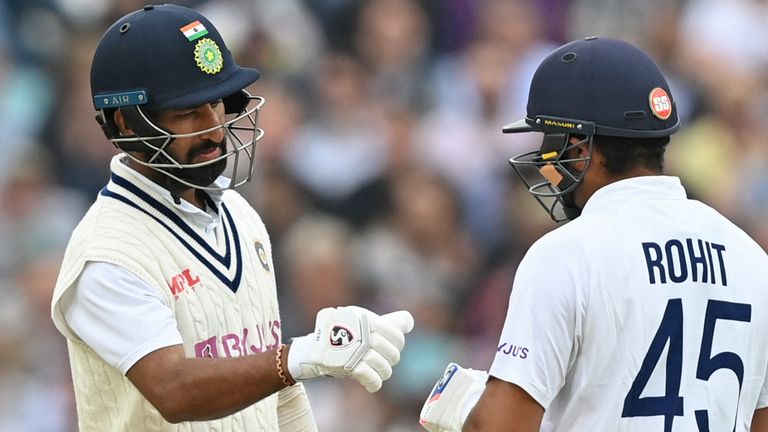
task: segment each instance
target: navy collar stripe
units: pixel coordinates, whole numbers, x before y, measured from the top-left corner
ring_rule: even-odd
[[[224,256],[221,255],[202,238],[186,223],[175,213],[156,199],[127,180],[112,172],[111,178],[112,182],[134,194],[140,199],[162,214],[170,220],[210,254],[227,267],[230,267],[231,251],[228,232],[225,228],[225,237],[226,251]]]
[[[234,292],[236,292],[239,286],[242,275],[242,270],[243,266],[241,245],[239,240],[239,236],[236,225],[228,209],[222,204],[221,208],[223,209],[224,214],[229,222],[230,223],[233,235],[235,248],[235,275],[229,288]],[[229,248],[229,243],[227,243],[227,247]],[[226,224],[223,225],[226,229]]]
[[[160,219],[148,211],[124,196],[109,190],[105,187],[101,192],[101,195],[118,200],[144,213],[156,221],[173,235],[188,251],[194,255],[196,259],[204,265],[223,283],[233,292],[237,292],[242,276],[242,259],[241,248],[238,240],[236,228],[232,222],[230,213],[223,206],[225,215],[232,223],[232,227],[235,240],[235,263],[236,269],[234,277],[231,280],[216,268],[212,263],[207,260],[193,247],[173,229]],[[229,250],[229,242],[227,246]]]

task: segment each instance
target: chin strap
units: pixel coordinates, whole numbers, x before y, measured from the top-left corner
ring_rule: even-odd
[[[562,206],[565,217],[570,221],[575,219],[580,216],[582,209],[577,206],[575,202],[574,195],[575,188],[578,188],[578,184],[574,189],[562,195],[559,200]],[[559,189],[564,190],[572,187],[575,182],[571,177],[565,176],[562,182],[558,186]],[[575,174],[581,174],[580,172]]]
[[[579,217],[581,213],[581,209],[574,207],[565,207],[564,205],[563,210],[564,208],[564,213],[566,217],[569,221],[571,221]]]

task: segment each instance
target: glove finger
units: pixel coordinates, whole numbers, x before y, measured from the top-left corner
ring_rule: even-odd
[[[377,352],[373,350],[368,350],[368,351],[363,358],[363,362],[367,363],[371,368],[375,370],[377,374],[381,377],[382,381],[389,379],[392,375],[392,367],[386,359],[382,355]]]
[[[370,349],[375,351],[379,354],[392,366],[396,365],[400,360],[400,350],[388,340],[379,334],[373,332],[371,335]]]
[[[409,311],[405,310],[401,310],[387,314],[383,315],[380,317],[392,324],[402,332],[406,334],[412,332],[414,325],[414,319],[412,315]]]
[[[370,317],[369,324],[369,329],[372,334],[378,334],[385,338],[396,347],[398,351],[402,350],[405,344],[405,337],[402,331],[395,325],[383,317],[374,315],[375,316]]]
[[[371,393],[378,391],[381,387],[383,382],[378,373],[366,362],[361,362],[352,370],[352,378],[362,385],[363,385],[366,390]]]

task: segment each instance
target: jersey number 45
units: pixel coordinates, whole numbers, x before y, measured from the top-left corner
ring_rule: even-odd
[[[683,352],[683,314],[682,299],[669,299],[659,327],[652,341],[648,351],[624,401],[622,417],[664,416],[664,432],[671,432],[674,416],[683,416],[683,398],[679,393],[681,381]],[[708,300],[696,373],[696,379],[707,381],[716,370],[723,369],[732,370],[738,380],[740,397],[744,375],[744,365],[742,359],[735,353],[727,351],[712,355],[713,339],[717,320],[727,320],[745,322],[751,322],[751,305],[713,300]],[[660,359],[667,342],[669,343],[666,362],[666,373],[665,394],[661,396],[640,397]],[[709,419],[707,410],[696,410],[694,413],[699,432],[709,432]]]

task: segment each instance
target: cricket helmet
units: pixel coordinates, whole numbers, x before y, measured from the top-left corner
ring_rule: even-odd
[[[104,34],[95,52],[91,69],[91,90],[95,109],[99,111],[97,118],[107,138],[136,161],[163,173],[187,186],[205,190],[218,188],[196,183],[185,172],[234,158],[232,177],[228,187],[237,186],[250,180],[253,170],[255,142],[264,134],[257,126],[257,114],[264,102],[263,98],[250,95],[245,89],[260,77],[259,71],[238,66],[217,29],[207,18],[192,9],[172,4],[146,6],[119,19]],[[211,129],[183,134],[176,134],[153,121],[153,113],[167,110],[192,108],[219,100],[223,102],[227,118],[224,123]],[[207,133],[219,128],[224,129],[231,146],[218,158],[198,164],[181,164],[166,151],[175,138],[187,138]],[[132,136],[123,136],[113,119],[113,114],[118,108],[121,112],[128,126],[136,133]],[[248,156],[245,164],[239,162],[242,151]],[[130,152],[143,152],[147,156],[140,158]],[[236,171],[242,164],[240,177]]]
[[[656,63],[644,52],[631,44],[617,39],[591,37],[564,44],[546,57],[536,70],[530,86],[526,117],[502,128],[504,133],[543,132],[543,140],[539,149],[512,157],[510,162],[534,196],[556,222],[579,216],[580,210],[573,205],[571,194],[581,181],[591,158],[594,135],[630,138],[656,138],[669,136],[679,128],[679,121],[676,107],[666,80]],[[585,142],[588,149],[587,156],[576,159],[567,157],[568,150]],[[586,161],[585,169],[579,172],[568,168],[575,161]],[[571,145],[570,136],[582,137],[580,142]]]

